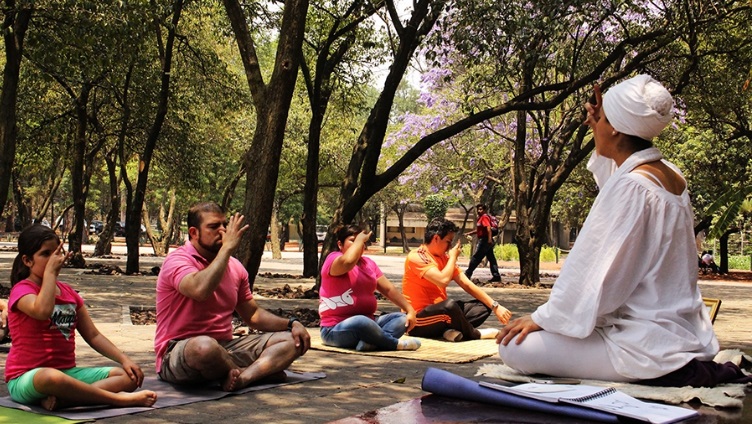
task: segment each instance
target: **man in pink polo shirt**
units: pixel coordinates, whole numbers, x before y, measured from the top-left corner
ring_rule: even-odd
[[[225,391],[238,390],[266,377],[277,378],[284,376],[284,370],[310,348],[310,337],[304,326],[294,318],[281,318],[257,306],[250,289],[248,273],[240,262],[232,256],[248,226],[243,224],[243,216],[236,213],[227,222],[224,210],[217,203],[207,202],[194,205],[188,212],[189,239],[184,245],[170,253],[163,263],[157,282],[157,327],[155,336],[156,370],[162,380],[179,384],[192,384],[219,381]],[[236,311],[250,327],[263,332],[233,339],[232,312]]]

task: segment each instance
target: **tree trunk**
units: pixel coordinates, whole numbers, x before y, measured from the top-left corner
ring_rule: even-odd
[[[272,258],[277,260],[282,259],[281,250],[281,238],[279,220],[278,221],[279,207],[277,201],[275,201],[272,211],[270,225],[270,247],[272,254]]]
[[[318,240],[316,233],[319,183],[319,169],[320,139],[323,116],[326,106],[315,108],[309,127],[309,133],[305,183],[303,195],[302,235],[303,249],[303,277],[316,277],[319,271]]]
[[[0,93],[0,216],[3,213],[11,185],[12,171],[15,157],[17,138],[17,101],[24,39],[32,13],[31,8],[17,8],[16,0],[5,0],[4,19],[2,26],[5,56],[5,65],[3,71],[2,91]]]
[[[85,166],[88,123],[88,115],[87,110],[90,91],[92,87],[90,83],[84,83],[77,98],[73,98],[77,121],[76,132],[74,140],[73,159],[71,170],[72,189],[74,217],[74,224],[75,230],[68,239],[69,246],[68,251],[72,253],[70,261],[71,266],[78,268],[85,268],[85,260],[81,251],[85,228],[85,207],[88,191],[88,182],[86,176],[87,172]]]
[[[18,216],[17,218],[20,225],[20,230],[22,230],[31,224],[32,220],[30,200],[26,197],[22,187],[16,169],[12,173],[13,192]]]
[[[113,153],[105,156],[105,160],[107,167],[109,179],[110,199],[110,206],[103,229],[95,246],[94,256],[111,255],[112,240],[114,233],[114,227],[120,216],[120,199],[118,185],[116,155]]]
[[[403,253],[409,253],[410,249],[408,244],[407,237],[404,224],[404,217],[408,204],[406,203],[399,203],[394,205],[392,209],[396,214],[398,218],[398,223],[401,240],[402,247],[403,249]]]
[[[264,83],[248,22],[238,0],[223,0],[237,42],[256,111],[257,123],[253,139],[245,157],[247,173],[243,211],[249,227],[236,254],[249,273],[252,288],[263,254],[267,231],[270,221],[279,171],[279,165],[289,109],[294,91],[302,50],[303,37],[309,0],[292,0],[285,2],[274,69],[268,84]]]
[[[729,269],[728,264],[728,239],[730,235],[741,231],[739,228],[733,228],[728,230],[721,236],[719,240],[720,248],[720,257],[719,274],[728,274]]]
[[[156,114],[139,161],[138,175],[135,189],[132,194],[132,202],[127,205],[126,216],[126,244],[128,253],[125,274],[139,273],[140,228],[141,222],[141,213],[144,205],[151,160],[167,114],[170,95],[170,87],[173,51],[178,25],[184,4],[184,0],[175,0],[172,10],[173,12],[170,24],[166,25],[167,31],[167,38],[164,44],[164,50],[160,52],[160,58],[162,63],[161,84]],[[158,38],[161,33],[158,21],[155,30]]]

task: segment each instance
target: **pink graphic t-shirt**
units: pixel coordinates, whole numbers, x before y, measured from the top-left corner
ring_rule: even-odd
[[[333,326],[350,317],[357,315],[363,315],[373,319],[377,306],[377,302],[374,293],[377,286],[377,281],[383,274],[374,261],[366,257],[361,257],[356,266],[347,273],[340,276],[331,276],[329,272],[334,261],[337,257],[342,256],[342,252],[337,251],[329,254],[325,260],[321,272],[321,279],[319,313],[322,327]]]
[[[5,383],[35,368],[42,367],[61,369],[67,369],[76,366],[75,349],[75,332],[77,321],[77,312],[83,305],[83,300],[79,294],[66,284],[59,281],[55,282],[61,293],[55,297],[55,303],[53,311],[49,319],[37,320],[18,310],[17,303],[23,297],[30,294],[37,295],[42,288],[30,280],[26,279],[16,283],[10,291],[8,323],[12,340],[12,347],[6,361],[5,368]]]

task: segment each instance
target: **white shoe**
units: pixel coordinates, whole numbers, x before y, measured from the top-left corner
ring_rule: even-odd
[[[460,331],[452,329],[447,329],[443,334],[443,338],[448,341],[453,342],[458,342],[462,340],[463,339],[463,335]]]
[[[497,336],[500,330],[492,328],[484,328],[482,329],[478,329],[478,330],[480,334],[480,339],[495,339]]]

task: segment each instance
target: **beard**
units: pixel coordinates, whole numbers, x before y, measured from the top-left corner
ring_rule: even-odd
[[[198,242],[199,246],[200,246],[204,249],[215,254],[217,254],[221,248],[222,247],[222,243],[221,239],[218,240],[211,244],[207,244],[203,242],[199,234]]]

